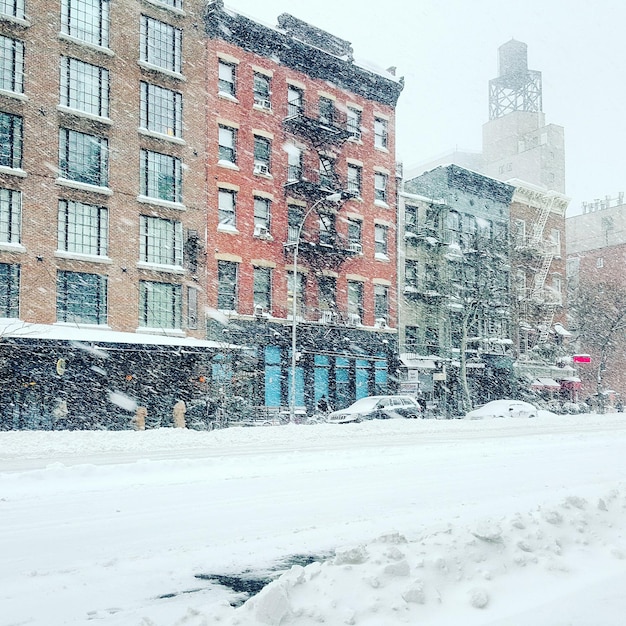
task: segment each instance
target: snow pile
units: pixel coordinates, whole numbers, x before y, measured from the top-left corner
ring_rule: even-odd
[[[396,532],[386,534],[367,544],[340,548],[333,559],[305,566],[294,566],[235,611],[227,625],[316,625],[321,623],[367,626],[409,623],[437,624],[441,623],[486,624],[510,615],[519,615],[520,605],[530,604],[534,608],[548,602],[559,588],[589,570],[602,571],[608,576],[617,572],[626,577],[626,539],[624,532],[626,517],[626,496],[623,490],[614,491],[592,503],[578,496],[568,497],[557,506],[540,507],[527,513],[479,522],[469,526],[450,524],[410,540]]]

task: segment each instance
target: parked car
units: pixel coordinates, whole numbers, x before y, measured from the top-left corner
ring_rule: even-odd
[[[329,423],[340,423],[357,422],[368,419],[411,418],[423,417],[421,407],[413,397],[404,395],[388,395],[386,396],[370,396],[359,399],[348,407],[329,414],[325,420]]]
[[[538,409],[533,405],[527,402],[514,400],[501,399],[489,402],[482,406],[467,413],[465,419],[475,419],[509,417],[526,417],[530,418],[537,417]]]

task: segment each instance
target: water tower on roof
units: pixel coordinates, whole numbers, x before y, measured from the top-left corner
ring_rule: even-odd
[[[489,81],[489,115],[490,121],[515,111],[542,112],[542,95],[541,72],[528,69],[527,52],[527,44],[512,39],[498,48],[499,76]]]

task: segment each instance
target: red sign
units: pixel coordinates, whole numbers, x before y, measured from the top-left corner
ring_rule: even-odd
[[[589,354],[581,354],[577,355],[573,355],[573,362],[576,363],[589,363],[591,362],[591,358]]]

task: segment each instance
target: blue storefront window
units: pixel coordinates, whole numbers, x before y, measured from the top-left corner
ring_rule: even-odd
[[[324,396],[329,399],[329,357],[322,355],[315,355],[314,360],[314,399],[316,404],[319,399]]]
[[[349,360],[342,357],[337,357],[335,363],[336,397],[338,408],[343,408],[351,404],[350,393],[349,366]]]
[[[369,378],[370,362],[363,359],[356,359],[356,400],[369,395]]]
[[[387,360],[377,360],[375,363],[375,394],[379,395],[387,393],[388,385]]]
[[[265,405],[271,407],[277,407],[281,405],[281,368],[280,364],[281,360],[280,348],[268,345],[265,349]]]

